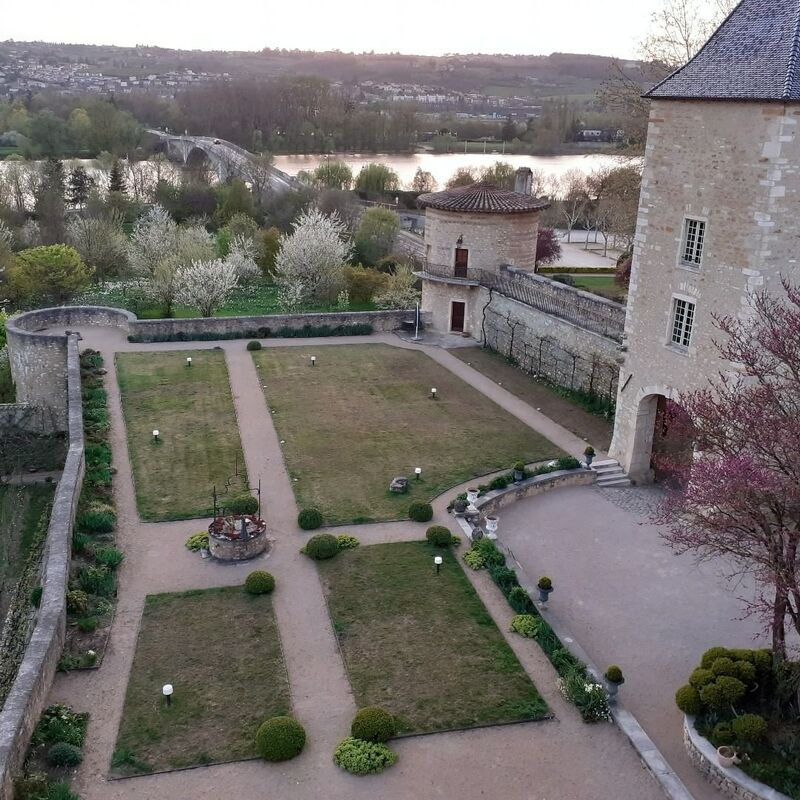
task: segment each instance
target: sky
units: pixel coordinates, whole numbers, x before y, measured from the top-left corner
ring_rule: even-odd
[[[143,44],[184,49],[253,50],[271,47],[290,49],[395,52],[435,55],[450,53],[478,53],[548,54],[552,52],[587,53],[635,58],[637,45],[647,29],[650,14],[661,0],[503,0],[499,3],[473,0],[428,0],[425,4],[411,3],[396,4],[371,0],[305,0],[299,3],[282,0],[143,0],[128,4],[116,0],[104,5],[95,0],[37,0],[28,12],[17,3],[13,12],[0,15],[0,39],[28,40],[129,46]]]

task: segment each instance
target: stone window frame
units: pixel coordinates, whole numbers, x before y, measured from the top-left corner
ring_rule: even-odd
[[[702,268],[708,241],[708,219],[703,215],[685,214],[682,222],[677,259],[678,267],[696,272]],[[691,249],[691,257],[686,257],[689,250],[689,238],[691,234],[695,239],[699,238],[699,245],[695,242]],[[694,234],[689,233],[693,223],[698,226]]]
[[[681,294],[672,294],[666,336],[666,347],[680,353],[689,353],[697,325],[697,297]],[[678,315],[681,307],[683,303],[680,323],[678,323]]]

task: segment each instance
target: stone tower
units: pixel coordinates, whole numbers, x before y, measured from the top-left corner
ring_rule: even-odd
[[[611,453],[637,482],[652,480],[652,453],[663,444],[665,432],[659,413],[668,398],[677,398],[682,391],[700,387],[728,366],[719,360],[713,341],[722,337],[714,325],[713,315],[747,315],[750,292],[765,289],[781,294],[781,275],[797,281],[800,242],[800,0],[743,0],[695,57],[647,93],[652,100],[625,331],[625,352],[619,382],[616,419]]]

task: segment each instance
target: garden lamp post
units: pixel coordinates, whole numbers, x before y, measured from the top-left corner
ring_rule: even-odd
[[[192,357],[187,357],[186,359],[186,363],[187,367],[191,367],[192,365]]]
[[[153,441],[155,444],[159,443],[160,439],[160,431],[157,429],[153,429],[152,433]]]
[[[312,368],[313,367],[314,367],[316,363],[316,356],[311,356],[310,360]]]
[[[168,683],[162,686],[162,694],[165,699],[167,707],[171,707],[171,700],[174,690],[173,685]]]
[[[430,399],[435,400],[437,399],[437,389],[433,386],[430,391]]]
[[[443,562],[443,558],[442,557],[438,555],[434,557],[434,561],[436,574],[439,575],[440,573],[440,569]]]
[[[421,467],[416,467],[414,471],[415,473],[415,478],[416,480],[420,480],[421,475],[422,471]]]

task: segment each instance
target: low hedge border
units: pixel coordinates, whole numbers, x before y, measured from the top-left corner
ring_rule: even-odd
[[[203,341],[274,338],[299,338],[371,335],[374,331],[373,325],[368,323],[357,323],[346,325],[305,325],[300,328],[295,328],[288,326],[282,326],[274,330],[268,327],[262,327],[235,332],[188,332],[179,331],[173,334],[131,334],[127,338],[130,343],[150,343],[192,341]]]
[[[612,275],[616,273],[616,267],[598,267],[594,268],[590,267],[555,267],[549,266],[547,267],[540,267],[536,269],[536,274],[550,275],[557,274],[561,274],[576,275],[580,274],[589,275],[593,274],[598,275]]]

